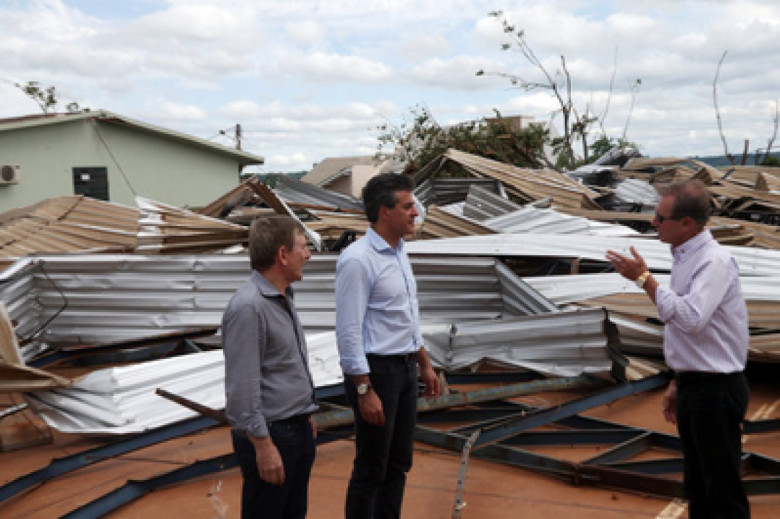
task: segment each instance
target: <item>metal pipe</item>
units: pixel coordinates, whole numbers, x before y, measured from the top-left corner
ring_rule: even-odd
[[[426,412],[483,402],[498,400],[546,391],[556,391],[569,389],[595,387],[604,385],[606,381],[585,375],[581,376],[539,380],[510,385],[494,387],[444,395],[434,401],[423,398],[418,398],[418,412]],[[352,423],[354,419],[352,409],[341,410],[314,414],[315,422],[318,428],[325,428]]]

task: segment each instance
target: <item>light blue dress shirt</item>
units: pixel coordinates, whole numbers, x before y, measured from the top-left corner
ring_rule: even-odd
[[[365,235],[343,251],[337,262],[335,284],[336,308],[336,332],[342,370],[348,375],[366,374],[370,371],[365,354],[398,355],[417,352],[423,343],[420,327],[416,283],[402,239],[394,249],[370,227]]]

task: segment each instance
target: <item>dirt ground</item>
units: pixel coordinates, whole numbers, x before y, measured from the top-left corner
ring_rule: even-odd
[[[569,517],[606,519],[615,518],[666,518],[687,517],[685,503],[678,500],[587,486],[576,486],[569,482],[526,470],[474,458],[468,464],[463,494],[464,506],[455,513],[458,479],[461,468],[460,455],[420,443],[416,447],[414,465],[409,475],[403,511],[404,518],[436,519],[443,518],[484,519]],[[47,519],[60,516],[133,479],[143,479],[196,460],[230,453],[229,429],[221,427],[209,431],[173,440],[65,474],[0,504],[0,515],[4,518]],[[106,516],[117,519],[161,517],[167,519],[239,518],[241,477],[238,468],[234,468],[182,484],[153,491]],[[319,446],[310,486],[309,519],[328,519],[341,517],[354,448],[353,442],[347,438]],[[94,440],[54,433],[52,442],[0,454],[0,483],[5,483],[48,464],[51,460],[98,445]],[[675,433],[673,426],[664,422],[660,413],[661,389],[625,398],[591,410],[585,415],[665,433]],[[773,382],[751,383],[750,419],[780,418],[780,380]],[[780,431],[744,437],[745,450],[780,459]],[[780,494],[750,497],[753,519],[780,519]],[[538,452],[566,459],[584,459],[598,452],[599,447],[582,448],[546,447]],[[525,403],[540,406],[557,405],[577,395],[549,392],[518,399]]]

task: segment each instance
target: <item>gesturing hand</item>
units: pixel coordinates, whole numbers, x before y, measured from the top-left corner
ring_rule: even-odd
[[[630,280],[635,280],[643,273],[648,270],[645,262],[641,255],[639,255],[634,246],[630,246],[630,251],[633,257],[629,257],[621,254],[613,250],[608,250],[606,254],[606,258],[613,266],[618,273]]]

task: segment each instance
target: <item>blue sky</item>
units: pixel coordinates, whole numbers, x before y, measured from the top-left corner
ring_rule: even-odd
[[[559,55],[565,55],[574,83],[575,105],[603,117],[608,136],[620,137],[630,114],[627,136],[649,156],[720,154],[723,150],[713,107],[712,84],[720,54],[728,50],[718,84],[718,99],[730,152],[740,152],[746,138],[753,148],[764,146],[772,133],[774,111],[780,95],[780,8],[775,1],[586,1],[568,0],[495,2],[411,0],[277,0],[143,0],[115,2],[92,0],[0,0],[0,118],[39,113],[39,108],[13,85],[31,80],[56,87],[62,110],[71,100],[94,109],[100,108],[228,145],[235,144],[219,132],[242,124],[244,149],[267,158],[262,171],[304,171],[326,157],[374,154],[380,123],[402,124],[413,106],[426,105],[442,125],[491,115],[496,108],[504,115],[531,115],[538,121],[549,121],[556,104],[546,92],[513,90],[507,81],[495,76],[476,77],[477,70],[515,73],[534,80],[539,75],[518,53],[499,50],[506,37],[488,11],[501,10],[526,34],[528,43],[551,72],[559,68]],[[641,78],[632,111],[629,85]],[[608,90],[615,60],[617,64],[611,96]]]

